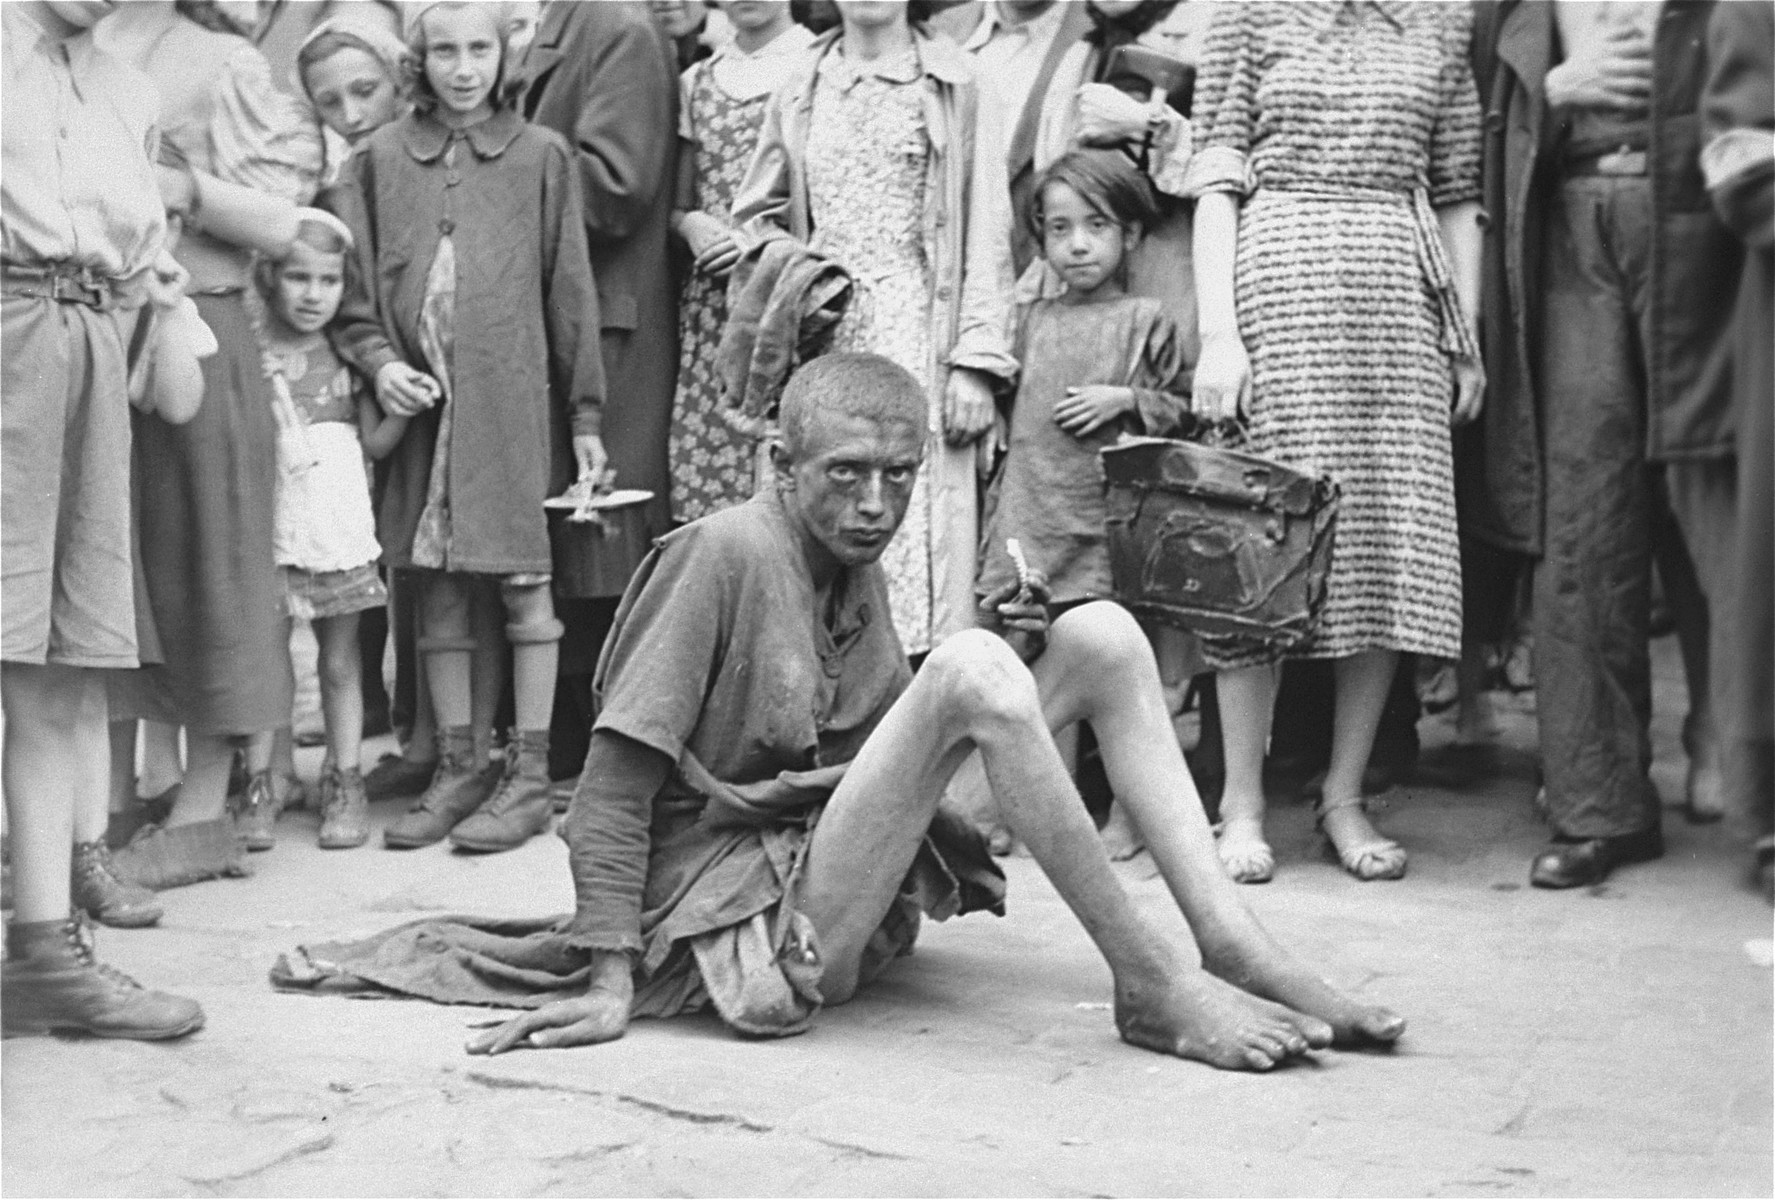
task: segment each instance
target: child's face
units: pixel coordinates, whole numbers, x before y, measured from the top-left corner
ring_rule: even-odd
[[[1115,276],[1129,245],[1130,234],[1122,224],[1095,209],[1068,184],[1054,182],[1047,186],[1040,196],[1044,258],[1065,281],[1072,292],[1092,293]]]
[[[380,60],[360,48],[345,46],[308,68],[303,77],[310,99],[323,122],[331,129],[354,144],[376,129],[394,119],[399,105],[399,93]]]
[[[432,88],[445,108],[460,117],[479,116],[485,109],[499,72],[501,51],[500,33],[495,5],[465,4],[436,7],[425,14],[425,73]]]
[[[270,306],[277,319],[295,332],[306,334],[318,332],[329,324],[338,310],[344,286],[344,254],[319,251],[298,241],[289,256],[275,268]]]
[[[789,17],[789,0],[730,0],[722,10],[737,30],[752,32],[768,29],[774,24]]]

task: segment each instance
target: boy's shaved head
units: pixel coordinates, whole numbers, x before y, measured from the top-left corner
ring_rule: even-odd
[[[810,433],[823,414],[843,414],[884,425],[901,424],[914,430],[921,445],[928,432],[928,397],[912,373],[881,355],[860,353],[835,353],[811,360],[796,371],[785,388],[778,411],[782,444],[792,459],[800,460],[813,443]]]

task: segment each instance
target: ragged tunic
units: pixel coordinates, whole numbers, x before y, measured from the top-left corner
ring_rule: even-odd
[[[695,954],[703,984],[728,1022],[749,1032],[786,1032],[803,1023],[818,1002],[817,979],[785,981],[771,963],[790,941],[817,956],[810,929],[794,910],[794,883],[809,833],[848,765],[909,683],[910,675],[889,612],[886,581],[879,565],[841,573],[823,621],[806,556],[774,491],[669,534],[640,568],[616,618],[597,677],[598,715],[593,731],[620,734],[678,763],[658,795],[625,806],[601,805],[569,824],[579,905],[570,932],[588,948],[638,951],[637,1015],[667,1015],[696,1005],[695,983],[686,949]],[[940,917],[998,904],[1003,881],[973,839],[933,832],[914,865],[892,921],[907,931],[897,949],[909,948],[919,909]],[[722,964],[760,962],[763,969],[732,972]]]

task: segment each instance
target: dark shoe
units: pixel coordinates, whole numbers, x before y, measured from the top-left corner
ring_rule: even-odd
[[[117,876],[109,850],[102,841],[75,843],[72,861],[72,903],[96,921],[116,928],[140,928],[154,925],[162,918],[164,911],[151,890],[140,885],[126,884]]]
[[[1665,852],[1660,828],[1655,828],[1619,836],[1582,839],[1559,837],[1534,860],[1531,870],[1531,883],[1537,887],[1559,889],[1588,886],[1602,883],[1617,866],[1657,859]]]
[[[356,769],[332,771],[322,783],[321,804],[322,821],[318,836],[318,846],[323,849],[349,849],[363,845],[368,839],[367,799],[362,774]]]
[[[7,958],[0,970],[0,1021],[6,1037],[69,1029],[103,1037],[155,1040],[178,1038],[199,1029],[204,1024],[204,1013],[196,1001],[146,989],[125,974],[94,961],[90,936],[80,921],[70,920],[10,924],[7,933]]]
[[[160,891],[222,877],[244,877],[252,874],[246,852],[231,820],[224,819],[170,827],[148,826],[139,831],[129,844],[113,853],[111,866],[121,882]]]
[[[468,726],[439,730],[439,756],[430,784],[413,807],[385,829],[385,846],[398,849],[417,848],[436,843],[489,799],[500,782],[499,765],[491,764],[477,771],[472,768],[473,742]]]
[[[278,800],[268,771],[254,774],[249,778],[244,791],[233,806],[237,832],[248,851],[261,852],[274,848],[276,837],[275,826],[279,811]]]
[[[437,761],[425,762],[411,761],[399,755],[387,754],[364,777],[366,796],[373,801],[399,797],[416,796],[425,791],[436,772]]]
[[[496,791],[474,814],[463,821],[450,835],[451,844],[460,850],[479,853],[495,853],[516,848],[547,827],[553,811],[548,768],[548,731],[515,731],[507,744],[505,769]]]

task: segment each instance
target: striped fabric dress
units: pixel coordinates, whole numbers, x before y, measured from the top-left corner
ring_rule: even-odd
[[[1185,186],[1190,195],[1225,191],[1242,197],[1234,290],[1240,330],[1252,362],[1251,449],[1301,469],[1333,475],[1344,491],[1321,627],[1292,655],[1326,658],[1382,649],[1457,657],[1461,631],[1461,584],[1452,473],[1450,353],[1474,353],[1473,337],[1454,299],[1433,209],[1479,196],[1480,110],[1468,60],[1472,16],[1466,5],[1348,0],[1332,2],[1220,4],[1201,65],[1195,101],[1196,151]],[[1263,662],[1264,653],[1223,646],[1210,657],[1222,669]]]

